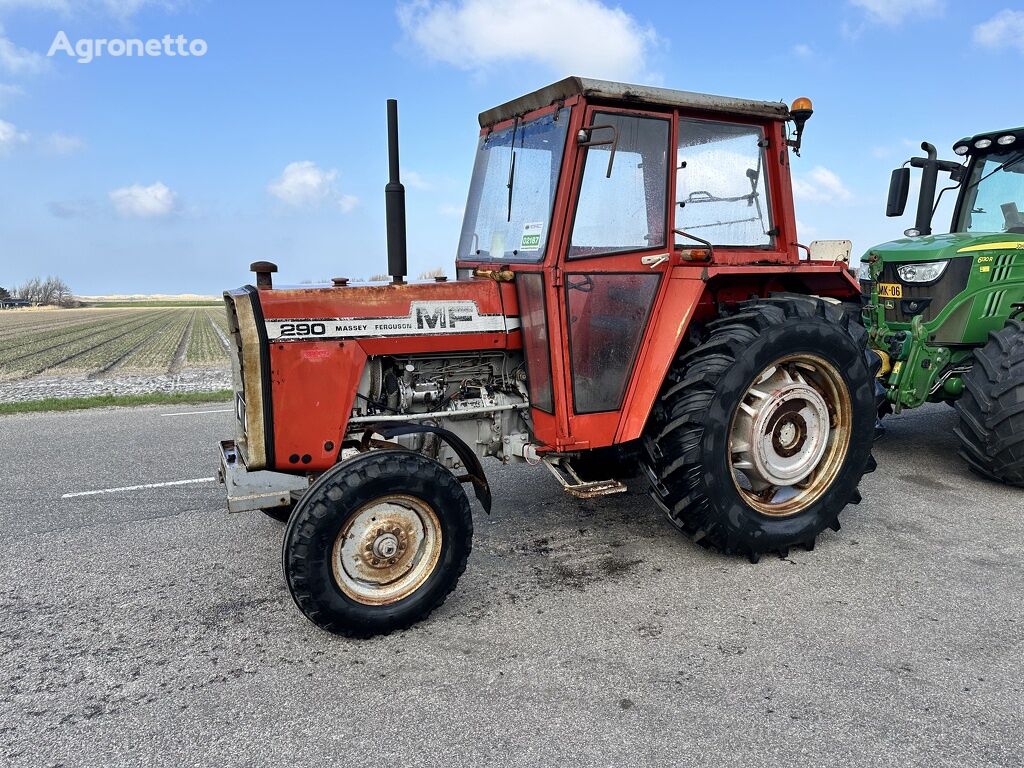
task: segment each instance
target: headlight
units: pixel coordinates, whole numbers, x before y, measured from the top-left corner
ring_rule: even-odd
[[[897,273],[902,281],[910,283],[925,283],[937,280],[943,273],[949,262],[947,261],[900,265],[897,269]]]

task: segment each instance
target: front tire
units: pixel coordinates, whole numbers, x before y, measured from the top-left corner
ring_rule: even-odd
[[[960,453],[973,471],[986,478],[1018,487],[1024,487],[1024,321],[1013,319],[999,332],[991,332],[988,344],[974,352],[975,362],[964,378],[965,391],[955,405],[960,421],[954,431],[960,442]]]
[[[679,358],[664,387],[645,434],[646,474],[652,486],[652,496],[676,527],[701,545],[728,554],[743,554],[756,561],[765,552],[786,553],[794,544],[812,548],[818,534],[827,527],[839,530],[838,515],[847,504],[861,501],[857,486],[863,474],[875,468],[870,454],[876,415],[874,379],[879,357],[867,351],[865,330],[839,309],[807,296],[745,302],[735,314],[710,323],[705,340]]]
[[[283,571],[293,599],[304,615],[323,630],[352,637],[367,637],[405,628],[431,614],[455,587],[470,554],[473,525],[468,497],[452,473],[430,458],[406,450],[383,450],[360,454],[337,465],[323,475],[304,494],[290,518],[283,542]]]

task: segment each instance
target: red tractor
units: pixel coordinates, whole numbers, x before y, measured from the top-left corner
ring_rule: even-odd
[[[409,626],[443,603],[466,567],[473,529],[467,484],[486,512],[492,497],[480,458],[547,466],[570,494],[586,497],[622,491],[628,475],[645,475],[654,500],[677,528],[702,546],[751,558],[801,545],[809,549],[849,503],[857,503],[860,477],[872,468],[877,359],[859,322],[859,284],[849,269],[847,241],[798,244],[792,197],[789,150],[798,154],[810,101],[786,105],[570,77],[483,113],[453,282],[406,283],[404,192],[399,180],[396,104],[388,102],[391,181],[386,188],[390,284],[352,285],[338,277],[332,287],[273,289],[270,262],[253,264],[257,284],[225,293],[233,340],[237,435],[222,445],[221,473],[232,511],[261,509],[287,522],[282,558],[288,587],[301,612],[326,631],[365,637]]]

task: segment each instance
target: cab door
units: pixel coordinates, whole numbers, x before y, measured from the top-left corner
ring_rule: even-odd
[[[669,201],[673,199],[671,166],[674,150],[672,114],[590,107],[585,116],[574,180],[575,202],[568,214],[552,295],[558,309],[558,343],[565,364],[556,378],[564,395],[555,401],[565,405],[561,415],[566,431],[563,447],[594,448],[612,444],[626,395],[636,375],[635,365],[644,344],[654,309],[665,288],[673,257],[669,228]]]

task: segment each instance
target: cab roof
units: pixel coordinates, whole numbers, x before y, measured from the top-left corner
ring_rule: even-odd
[[[571,76],[479,114],[480,127],[486,127],[494,124],[578,95],[593,99],[622,102],[632,105],[689,108],[721,113],[779,120],[786,120],[790,118],[789,108],[783,103],[751,100],[670,89]]]

